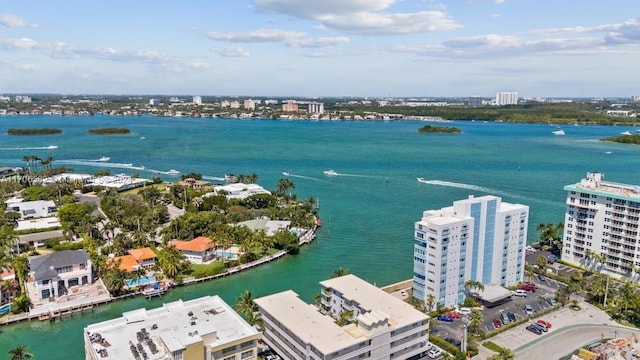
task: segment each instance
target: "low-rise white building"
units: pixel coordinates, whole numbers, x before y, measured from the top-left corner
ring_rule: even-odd
[[[149,310],[143,308],[123,313],[123,317],[89,325],[84,330],[85,359],[90,360],[164,359],[205,360],[217,359],[232,360],[246,360],[257,359],[257,343],[261,336],[259,332],[240,317],[232,308],[216,295],[185,301],[180,300],[165,304],[160,308]]]
[[[85,250],[64,250],[45,255],[38,256],[29,258],[29,281],[34,283],[38,295],[43,300],[50,298],[55,298],[67,293],[71,287],[93,284],[93,280],[91,262],[87,253]]]
[[[203,196],[225,195],[227,199],[244,199],[250,196],[258,194],[272,194],[267,190],[265,190],[262,186],[255,184],[233,183],[225,185],[214,186],[214,192],[206,194]]]
[[[6,201],[6,210],[16,212],[20,214],[19,220],[23,220],[30,219],[50,217],[56,214],[57,208],[54,201],[48,200],[28,201],[24,201],[20,198],[15,198]]]
[[[301,300],[296,293],[290,290],[256,299],[255,301],[264,323],[264,341],[285,360],[299,360],[388,359],[408,359],[424,353],[427,345],[428,316],[418,311],[402,300],[353,275],[348,275],[321,282],[323,286],[321,308],[321,313],[316,307]],[[348,323],[342,326],[337,324],[335,318],[348,318]]]

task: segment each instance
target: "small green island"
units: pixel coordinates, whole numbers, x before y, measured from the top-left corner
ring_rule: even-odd
[[[99,128],[97,129],[90,129],[89,132],[90,134],[103,135],[116,135],[129,134],[130,130],[127,128]]]
[[[630,135],[623,135],[608,137],[600,139],[600,141],[607,141],[620,143],[629,144],[633,144],[640,145],[640,134],[632,134]]]
[[[460,129],[454,127],[436,126],[428,125],[426,125],[422,127],[417,130],[421,133],[461,133]]]
[[[15,128],[11,128],[7,130],[7,135],[41,135],[58,134],[62,133],[62,129],[52,128],[29,128],[21,129]]]

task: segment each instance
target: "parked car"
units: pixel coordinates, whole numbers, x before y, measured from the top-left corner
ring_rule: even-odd
[[[446,322],[453,322],[453,318],[449,316],[441,315],[440,314],[437,318],[438,320]]]
[[[526,329],[527,330],[534,333],[538,335],[541,335],[543,331],[537,326],[533,324],[531,324],[527,326]]]
[[[432,359],[438,358],[438,357],[442,355],[442,350],[436,347],[434,347],[428,352],[427,356]]]
[[[548,330],[545,326],[540,324],[536,322],[536,323],[531,324],[538,327],[544,332],[547,332]]]
[[[504,312],[500,314],[500,318],[503,324],[505,325],[511,322],[511,321],[507,313]]]
[[[517,286],[517,289],[533,292],[537,291],[536,290],[536,288],[535,284],[531,283],[524,283],[526,284],[521,284]]]
[[[516,316],[515,314],[511,312],[507,312],[507,316],[508,316],[510,322],[515,322],[516,320]]]
[[[546,277],[542,274],[540,274],[536,277],[538,277],[538,280],[543,281],[547,280],[546,279]]]
[[[548,329],[550,329],[552,326],[553,325],[549,322],[542,319],[538,319],[540,320],[537,320],[537,323],[542,325],[546,327]]]
[[[534,312],[534,310],[532,306],[528,304],[527,303],[524,307],[524,310],[527,315],[532,315]]]
[[[442,315],[452,317],[455,321],[455,319],[459,319],[461,316],[458,312],[452,311],[450,312],[446,312]]]
[[[557,302],[555,298],[551,297],[550,297],[546,299],[547,303],[549,303],[549,305],[554,306],[558,303]]]
[[[549,254],[548,256],[547,254],[547,259],[549,264],[553,264],[554,263],[558,260],[557,256],[553,254]]]
[[[445,338],[444,340],[452,344],[457,347],[460,347],[461,345],[461,341],[454,338],[448,337],[449,338]]]
[[[425,344],[425,351],[428,351],[432,349],[433,348],[433,344],[430,342],[428,340]]]
[[[496,318],[493,319],[493,324],[496,329],[501,327],[502,325],[502,323],[500,319]]]
[[[514,291],[513,290],[513,295],[519,297],[525,297],[527,296],[527,292],[526,290],[518,289]]]
[[[456,312],[462,315],[467,315],[471,314],[472,310],[471,308],[466,307],[462,307],[454,310]]]

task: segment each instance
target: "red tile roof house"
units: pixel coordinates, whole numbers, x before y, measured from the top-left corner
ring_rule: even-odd
[[[154,266],[156,261],[157,256],[156,256],[155,252],[148,247],[143,248],[133,249],[128,251],[131,256],[133,256],[140,265],[146,268]]]
[[[198,264],[204,263],[215,258],[216,252],[216,244],[208,237],[201,236],[189,241],[174,240],[170,242],[170,245],[175,246],[191,263]]]

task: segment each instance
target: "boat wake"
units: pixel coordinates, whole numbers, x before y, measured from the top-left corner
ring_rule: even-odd
[[[0,150],[12,151],[13,150],[51,150],[56,149],[59,147],[55,145],[48,145],[50,146],[36,147],[24,147],[4,148],[0,148]]]
[[[138,170],[145,170],[145,166],[134,166],[130,163],[115,163],[103,162],[91,160],[56,160],[56,163],[62,164],[77,165],[82,165],[96,167],[118,168]]]
[[[223,181],[227,180],[223,177],[206,176],[202,176],[202,179],[207,180]]]
[[[300,175],[289,173],[289,175],[285,175],[285,176],[299,178],[306,179],[310,180],[319,181],[319,179],[312,177],[308,176]]]
[[[450,187],[478,191],[494,195],[498,195],[503,196],[525,200],[533,202],[543,203],[548,204],[555,205],[554,202],[544,200],[536,198],[529,197],[495,189],[480,186],[469,184],[453,182],[438,180],[418,180],[422,183],[433,185]]]

